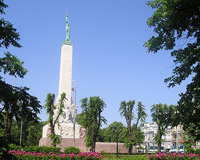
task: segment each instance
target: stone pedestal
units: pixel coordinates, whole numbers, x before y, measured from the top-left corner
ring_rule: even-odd
[[[55,130],[55,134],[60,135],[62,137],[61,140],[61,144],[57,145],[57,147],[61,147],[61,151],[64,151],[64,148],[68,147],[73,146],[73,125],[72,123],[68,123],[66,124],[56,125]],[[83,127],[77,124],[75,126],[75,146],[79,148],[82,152],[85,152],[89,150],[86,147],[85,141],[86,131]],[[49,124],[48,124],[43,127],[43,132],[42,137],[39,142],[39,146],[52,146],[50,138],[48,138],[48,134],[50,134],[50,128]]]
[[[60,124],[55,126],[55,134],[56,134],[62,137],[63,138],[73,138],[73,123],[62,123]],[[77,124],[75,126],[75,138],[78,139],[84,139],[86,135],[86,130],[81,126]],[[43,127],[42,139],[43,138],[48,138],[48,136],[50,133],[50,125],[48,124]]]

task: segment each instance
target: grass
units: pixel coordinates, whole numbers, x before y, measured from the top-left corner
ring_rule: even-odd
[[[107,154],[103,156],[107,157],[106,158],[106,160],[117,160],[115,159],[124,160],[148,160],[147,155],[129,155],[131,156],[125,155],[119,155],[118,159],[117,156],[113,154]]]

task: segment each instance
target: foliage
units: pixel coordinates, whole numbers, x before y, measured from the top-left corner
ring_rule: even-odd
[[[0,18],[0,31],[1,29],[0,36],[0,47],[4,47],[8,48],[11,45],[17,47],[21,47],[21,45],[16,41],[20,40],[20,37],[18,32],[17,31],[10,22],[6,21],[2,18],[1,20]],[[4,9],[8,7],[9,6],[4,3],[4,0],[0,0],[0,14],[5,14]]]
[[[106,160],[114,160],[119,159],[124,160],[148,160],[147,156],[145,155],[132,155],[134,154],[130,155],[119,155],[119,156],[117,159],[116,155],[112,154],[114,155],[110,154],[112,155],[108,154],[104,157],[106,157]]]
[[[42,130],[43,126],[47,124],[47,122],[42,122],[28,121],[24,120],[22,123],[22,141],[21,139],[22,146],[34,146],[39,144],[39,141],[42,136]],[[14,144],[19,145],[20,139],[20,132],[21,122],[19,121],[13,120],[13,122],[11,130],[11,137],[10,142]]]
[[[1,143],[0,147],[1,151],[6,151],[8,148],[8,144],[10,144],[11,140],[14,136],[11,135],[11,130],[13,123],[13,118],[17,121],[25,120],[28,121],[37,121],[38,119],[37,115],[40,111],[41,107],[37,98],[33,96],[28,93],[29,88],[25,87],[19,87],[13,86],[7,83],[5,78],[1,74],[0,79],[0,135]],[[0,72],[4,74],[8,74],[15,77],[24,78],[27,71],[23,66],[23,62],[9,52],[6,52],[4,57],[0,57]],[[10,46],[12,46],[20,48],[22,46],[18,42],[20,39],[19,33],[16,30],[11,23],[1,18],[0,21],[0,48],[6,48],[6,49]],[[0,14],[5,14],[4,9],[8,7],[4,2],[4,0],[0,0]],[[7,156],[5,153],[1,156]]]
[[[19,60],[16,56],[12,55],[10,52],[6,52],[8,53],[5,53],[5,57],[1,58],[0,59],[0,71],[3,71],[5,75],[7,73],[12,76],[17,77],[23,78],[28,71],[23,67],[23,63],[25,62]]]
[[[9,150],[22,150],[22,147],[18,145],[12,144],[9,145]]]
[[[48,136],[51,140],[51,144],[55,147],[56,147],[56,145],[61,143],[61,136],[54,133],[55,134],[51,134]]]
[[[30,146],[28,147],[24,147],[24,151],[29,152],[44,153],[56,153],[56,154],[60,153],[60,149],[62,149],[60,147],[56,147],[42,146]]]
[[[79,154],[80,153],[80,149],[72,146],[71,147],[67,147],[64,149],[64,153],[67,154]]]
[[[124,145],[128,148],[130,144],[130,141],[127,127],[124,127],[122,123],[120,122],[115,121],[112,123],[107,127],[99,130],[98,138],[97,141],[104,142],[117,142],[117,131],[118,133],[118,142],[125,143]],[[144,134],[141,130],[140,127],[137,127],[135,135],[133,138],[134,144],[132,145],[139,145],[143,143],[144,138]],[[135,125],[133,124],[131,128],[131,130],[132,132],[135,126]]]
[[[9,145],[8,147],[9,142],[9,138],[11,137],[1,136],[0,137],[0,159],[7,159],[5,158],[9,155],[7,154],[9,150]]]
[[[131,142],[129,137],[128,134],[128,129],[126,128],[124,128],[122,132],[122,137],[120,138],[122,138],[124,142],[123,141],[124,145],[128,148],[132,143],[133,146],[137,145],[141,145],[143,142],[145,137],[143,132],[142,132],[140,127],[137,127],[135,134],[133,138],[133,142]],[[135,124],[133,124],[131,128],[132,132],[135,126]]]
[[[56,95],[48,93],[50,94],[47,94],[46,102],[45,107],[47,111],[48,115],[49,113],[49,117],[48,122],[49,120],[51,133],[49,136],[50,140],[51,138],[52,144],[55,148],[56,146],[56,144],[60,144],[61,142],[61,138],[60,136],[55,134],[55,126],[56,124],[59,125],[59,117],[63,114],[64,102],[66,99],[66,94],[64,93],[61,94],[61,97],[59,101],[59,104],[58,109],[54,103],[55,99],[55,96]],[[57,114],[54,113],[58,110]]]
[[[117,132],[119,133],[118,137],[118,141],[123,143],[124,142],[122,138],[121,138],[123,135],[123,131],[120,131],[120,128],[122,128],[122,130],[125,128],[121,122],[113,121],[115,122],[113,122],[107,127],[99,130],[98,138],[97,141],[104,142],[116,142],[117,140]]]
[[[151,113],[153,122],[157,122],[156,123],[158,127],[158,130],[156,135],[155,140],[158,145],[158,152],[161,152],[161,147],[162,137],[165,133],[165,131],[169,125],[170,126],[174,121],[174,117],[175,113],[174,106],[172,105],[168,106],[167,104],[156,104],[152,106],[151,110],[152,114]]]
[[[190,144],[183,144],[185,145],[184,148],[184,152],[187,153],[194,153],[195,151],[193,148],[192,149]]]
[[[193,153],[188,154],[184,153],[185,154],[175,153],[166,153],[168,154],[164,153],[156,153],[153,155],[149,155],[148,158],[150,160],[173,160],[175,159],[180,160],[184,159],[182,160],[189,160],[194,159],[192,160],[197,160],[199,159],[199,155],[197,154],[191,154]]]
[[[101,160],[105,158],[99,153],[97,152],[87,152],[76,154],[78,155],[72,154],[61,154],[49,153],[43,154],[45,153],[26,152],[16,151],[9,151],[9,154],[13,155],[17,158],[23,160],[28,160],[26,159],[32,160],[36,160],[34,159],[41,160],[50,160],[48,159],[55,160],[84,160],[82,159],[89,160]]]
[[[41,146],[27,146],[23,148],[23,147],[15,145],[16,144],[10,144],[9,146],[9,150],[12,151],[12,150],[15,151],[22,151],[22,150],[26,152],[30,152],[43,153],[58,153],[56,154],[60,153],[60,149],[62,148],[57,147]]]
[[[14,116],[16,120],[22,120],[22,117],[28,121],[36,121],[38,120],[37,115],[42,107],[39,103],[38,99],[28,93],[29,88],[25,87],[16,87],[12,86],[1,80],[0,81],[0,101],[2,105],[2,107],[0,110],[0,116],[3,117],[4,121],[2,122],[1,120],[1,124],[5,131],[5,135],[6,135],[10,134],[11,130],[12,123]]]
[[[183,135],[184,145],[188,145],[186,144],[190,145],[188,146],[195,145],[196,141],[195,142],[196,137],[195,137],[190,134],[191,133],[187,131],[183,131]],[[191,153],[192,153],[192,152],[191,151]]]
[[[128,153],[131,154],[132,152],[132,148],[134,144],[136,144],[135,138],[137,129],[140,122],[143,123],[145,121],[147,114],[145,113],[145,109],[143,104],[141,103],[143,102],[138,102],[137,115],[136,121],[133,129],[131,129],[132,123],[132,121],[134,117],[133,108],[134,110],[135,101],[133,100],[132,102],[131,100],[127,102],[126,101],[122,101],[120,104],[120,109],[119,107],[120,115],[125,117],[127,125],[128,131],[128,138],[130,138],[125,140],[126,144],[128,147],[129,148]]]
[[[154,32],[158,35],[150,37],[150,39],[143,45],[148,48],[148,52],[157,52],[163,49],[167,50],[171,50],[171,55],[174,59],[174,63],[173,74],[171,77],[165,79],[165,83],[169,82],[169,87],[173,87],[180,84],[189,77],[191,78],[191,82],[187,85],[185,93],[181,93],[177,108],[179,113],[177,119],[183,126],[185,131],[186,130],[190,131],[191,135],[195,136],[198,141],[200,138],[200,123],[195,123],[200,121],[199,111],[200,101],[200,48],[200,0],[155,0],[147,3],[147,5],[151,6],[155,11],[152,17],[149,18],[147,22],[148,26],[154,28]]]
[[[33,123],[29,123],[27,129],[27,131],[25,127],[23,127],[25,131],[24,137],[25,137],[27,138],[24,138],[25,144],[25,146],[34,146],[39,144],[39,141],[42,136],[42,132],[43,126],[48,122],[43,122],[35,123],[31,122]]]
[[[91,146],[91,150],[94,151],[95,151],[95,145],[97,138],[98,133],[102,123],[106,123],[106,120],[101,114],[106,106],[106,105],[102,99],[99,98],[101,97],[96,96],[95,97],[85,98],[81,100],[81,105],[82,111],[78,116],[78,123],[82,126],[87,129],[86,145],[87,147]]]

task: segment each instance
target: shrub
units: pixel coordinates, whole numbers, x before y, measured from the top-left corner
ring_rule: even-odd
[[[9,146],[9,150],[21,150],[23,148],[20,146],[18,146],[14,144],[10,144]]]
[[[96,152],[85,152],[77,154],[78,155],[72,154],[63,154],[47,153],[46,154],[42,153],[29,152],[13,151],[9,151],[9,154],[14,156],[15,159],[9,159],[12,160],[18,160],[16,159],[25,160],[103,160],[104,158],[100,153]]]
[[[200,149],[196,149],[195,153],[200,155]]]
[[[146,158],[148,158],[148,160],[191,160],[191,159],[195,160],[199,160],[199,156],[198,154],[188,153],[182,153],[184,154],[176,153],[166,153],[168,154],[164,153],[155,153],[154,155],[150,155]]]
[[[23,149],[27,152],[31,152],[42,153],[60,153],[60,148],[59,147],[55,147],[43,146],[28,146],[30,147],[26,147]]]
[[[71,147],[67,147],[64,149],[64,153],[67,154],[79,154],[80,153],[80,149],[72,146]]]
[[[184,147],[185,151],[183,152],[188,153],[195,153],[195,151],[191,146],[190,144],[185,144],[185,149]]]

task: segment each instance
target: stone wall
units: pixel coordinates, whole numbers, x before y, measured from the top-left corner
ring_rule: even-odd
[[[61,143],[60,145],[57,145],[57,147],[61,147],[61,151],[64,151],[64,148],[68,147],[73,146],[73,138],[62,138]],[[86,147],[84,140],[85,139],[75,139],[75,146],[79,148],[82,152],[87,152],[88,150]],[[51,142],[50,138],[41,138],[39,142],[39,146],[52,146],[51,143]]]
[[[116,153],[116,150],[117,144],[113,142],[96,142],[96,152],[103,152],[101,151],[108,153]],[[73,146],[73,138],[62,138],[62,141],[60,145],[57,145],[57,147],[61,147],[61,151],[64,151],[64,148],[68,147]],[[89,148],[86,148],[86,146],[84,140],[85,139],[76,139],[75,142],[75,146],[79,148],[82,152],[88,152],[89,150]],[[51,146],[51,140],[48,138],[41,138],[39,144],[39,146]],[[124,146],[124,143],[118,143],[118,149],[119,153],[128,153],[128,149]]]
[[[96,152],[103,152],[101,151],[108,153],[116,153],[117,149],[116,151],[117,145],[115,141],[115,143],[113,142],[108,143],[110,142],[96,142]],[[128,153],[128,149],[124,146],[124,143],[118,143],[118,153]]]

